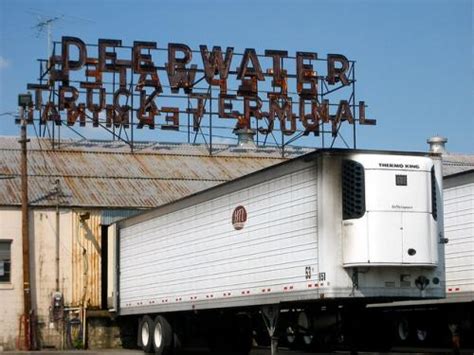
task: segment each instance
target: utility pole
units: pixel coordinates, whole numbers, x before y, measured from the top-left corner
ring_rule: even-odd
[[[60,282],[60,274],[59,270],[60,262],[60,246],[59,248],[60,240],[60,185],[60,180],[56,178],[55,184],[56,206],[56,238],[55,245],[56,267],[56,291],[59,292]]]
[[[21,195],[22,201],[21,205],[22,217],[22,240],[23,262],[23,278],[24,312],[24,319],[25,343],[27,350],[31,350],[31,333],[32,325],[30,324],[31,304],[30,273],[29,231],[28,190],[27,159],[27,142],[28,144],[25,113],[24,111],[28,104],[28,99],[31,103],[31,95],[19,95],[20,116],[21,124],[21,134],[19,142],[21,145]]]

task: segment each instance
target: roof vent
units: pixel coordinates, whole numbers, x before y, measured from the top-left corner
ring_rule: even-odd
[[[238,147],[246,149],[255,149],[257,148],[255,143],[254,140],[255,131],[251,129],[247,128],[240,128],[233,131],[238,137]]]
[[[446,153],[445,147],[445,143],[449,140],[447,138],[439,136],[435,136],[428,139],[427,142],[429,144],[430,148],[429,152],[436,153]]]

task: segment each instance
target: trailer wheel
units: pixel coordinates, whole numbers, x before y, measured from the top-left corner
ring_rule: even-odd
[[[423,343],[427,340],[429,333],[426,327],[417,327],[416,332],[416,338],[418,342]]]
[[[153,342],[152,338],[153,326],[153,322],[151,318],[147,315],[140,320],[139,327],[138,335],[139,339],[139,344],[144,352],[147,353],[151,353],[152,351],[153,346],[152,342]]]
[[[295,327],[292,325],[288,325],[288,326],[285,331],[285,338],[287,346],[291,349],[294,349],[296,345],[297,333],[295,330]]]
[[[310,348],[313,343],[314,337],[310,319],[307,313],[303,311],[298,314],[297,322],[298,328],[298,330],[302,344],[305,348]]]
[[[153,334],[152,340],[153,338],[153,347],[155,354],[160,354],[158,355],[166,354],[169,352],[172,346],[173,335],[171,326],[163,316],[157,315],[154,321]]]
[[[232,324],[231,332],[229,335],[231,338],[230,344],[232,345],[232,349],[236,351],[239,354],[243,354],[247,355],[250,351],[252,347],[253,338],[252,325],[251,319],[249,315],[244,313],[235,315]]]
[[[406,342],[408,339],[410,334],[409,323],[407,319],[405,318],[400,318],[398,321],[397,327],[397,331],[398,339],[403,342]]]

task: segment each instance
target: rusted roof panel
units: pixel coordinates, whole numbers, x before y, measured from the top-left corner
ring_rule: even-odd
[[[443,154],[443,175],[446,176],[452,175],[460,173],[471,170],[474,170],[474,154]]]
[[[285,159],[281,155],[281,151],[276,148],[243,149],[233,146],[217,145],[211,156],[205,145],[143,143],[133,154],[125,143],[120,142],[62,141],[60,147],[52,148],[48,139],[32,139],[28,148],[29,199],[32,206],[53,206],[57,203],[54,191],[54,183],[58,178],[61,190],[61,205],[80,207],[141,208],[154,207],[264,168],[310,151],[304,148],[290,148],[285,151]],[[0,205],[17,205],[21,204],[20,193],[20,149],[17,137],[0,137]]]

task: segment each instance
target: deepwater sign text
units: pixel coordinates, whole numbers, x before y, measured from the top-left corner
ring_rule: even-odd
[[[231,46],[224,51],[216,45],[211,49],[202,44],[196,52],[185,44],[171,43],[165,48],[159,48],[156,42],[135,41],[132,46],[122,46],[121,40],[99,39],[97,45],[86,45],[81,39],[74,37],[62,37],[59,53],[50,58],[47,78],[39,83],[28,85],[28,89],[34,91],[34,101],[29,107],[28,121],[33,122],[34,111],[39,111],[40,122],[44,124],[51,121],[61,124],[61,113],[69,126],[77,124],[84,127],[88,121],[94,126],[102,125],[128,128],[131,124],[139,128],[160,128],[164,130],[180,130],[180,115],[186,114],[192,118],[192,129],[199,130],[204,114],[212,114],[223,119],[234,119],[236,129],[257,129],[260,134],[269,134],[275,129],[280,129],[284,135],[292,135],[298,131],[306,135],[319,135],[322,124],[328,123],[334,136],[343,122],[373,125],[377,122],[365,117],[365,103],[352,97],[331,102],[327,99],[333,88],[351,87],[355,81],[351,68],[352,61],[340,54],[329,54],[322,60],[315,52],[296,52],[293,56],[282,50],[265,50],[263,54],[257,54],[255,49],[248,48],[242,53],[235,53]],[[188,107],[173,103],[173,99],[187,100]],[[321,90],[323,85],[330,89]],[[207,83],[207,90],[201,87]]]

